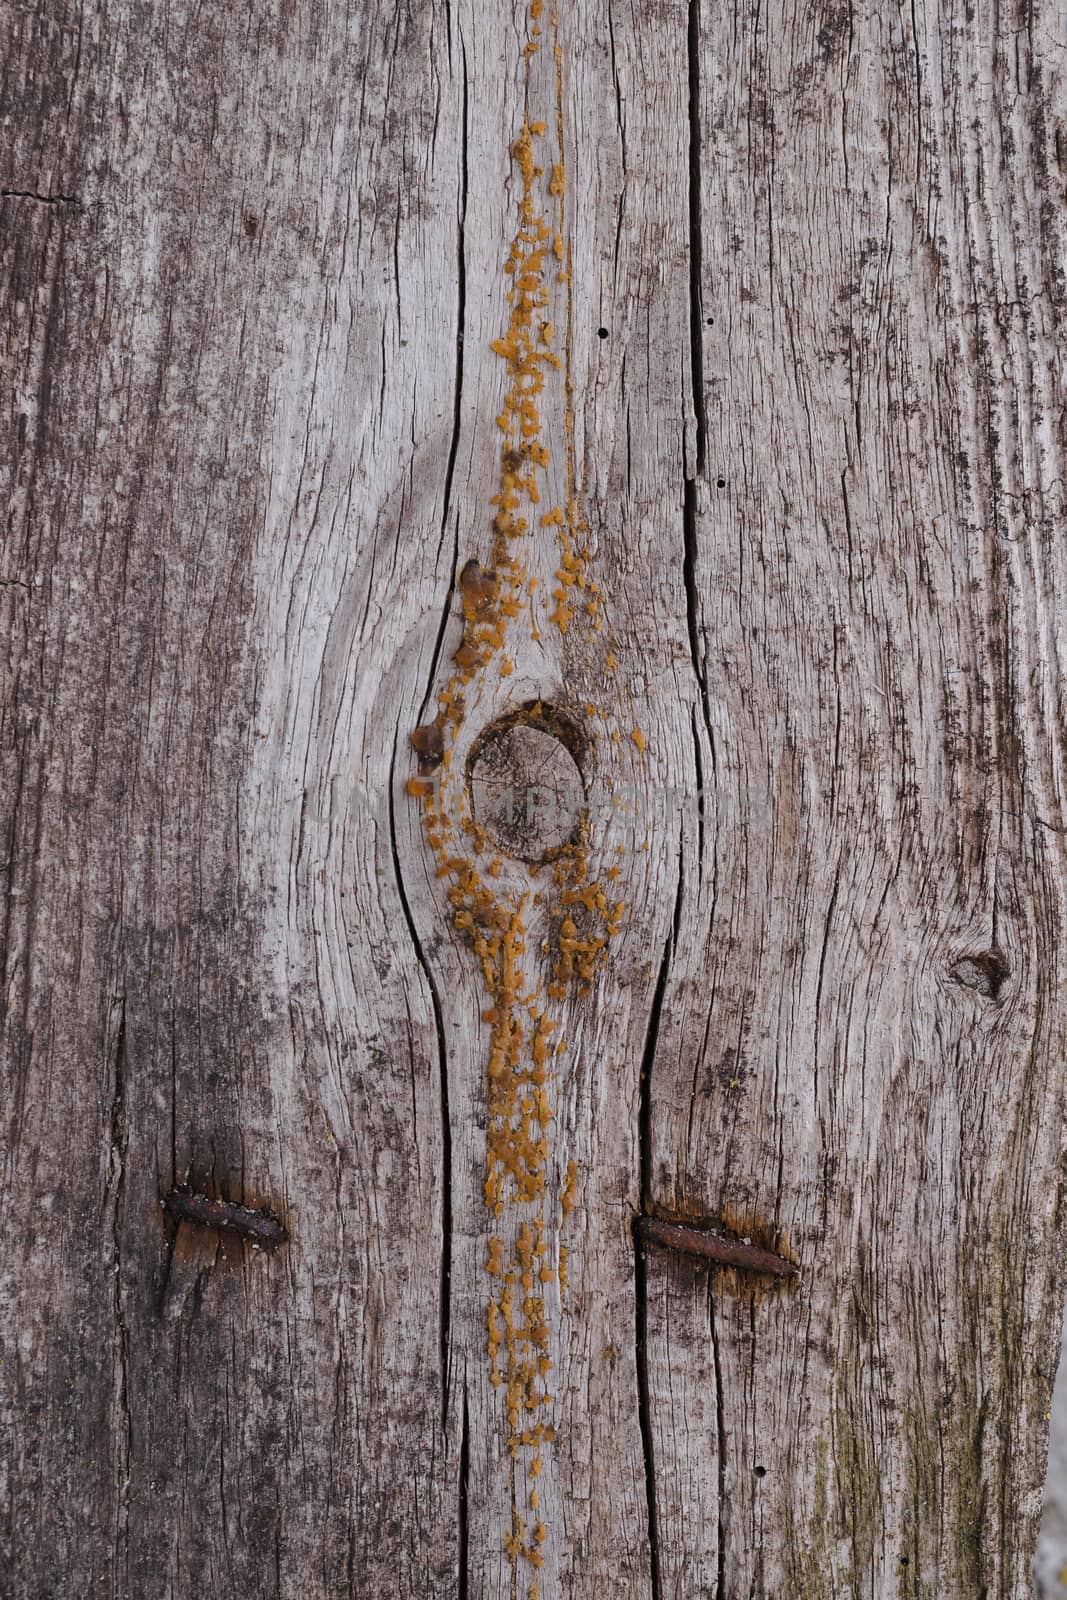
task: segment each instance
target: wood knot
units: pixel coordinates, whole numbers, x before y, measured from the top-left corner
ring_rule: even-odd
[[[999,999],[1003,985],[1011,973],[1006,960],[999,950],[992,949],[959,958],[951,969],[951,976],[957,982],[995,1001]]]
[[[585,786],[575,753],[581,749],[577,731],[553,709],[538,702],[491,725],[474,744],[468,762],[468,778],[474,821],[504,853],[530,863],[541,863],[551,858],[577,837],[585,804]]]

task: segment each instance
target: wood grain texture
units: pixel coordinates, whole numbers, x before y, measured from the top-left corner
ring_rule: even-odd
[[[3,9],[0,86],[15,114],[0,162],[5,647],[0,705],[2,1060],[2,1590],[17,1600],[54,1594],[335,1596],[940,1597],[1027,1596],[1062,1293],[1064,757],[1064,44],[1057,8],[638,5],[268,5],[248,14],[177,4]],[[435,717],[463,636],[464,563],[492,564],[509,366],[508,258],[530,194],[562,242],[540,271],[559,359],[537,400],[541,505],[576,503],[585,587],[566,632],[558,624],[562,534],[534,518],[521,551],[523,608],[465,683],[466,714],[447,728],[454,796],[484,730],[539,701],[573,741],[588,798],[582,888],[616,883],[625,910],[589,985],[560,977],[566,908],[554,866],[497,856],[493,906],[526,905],[520,969],[555,1024],[537,1204],[492,1208],[494,999],[424,825],[410,731]],[[487,1329],[532,1217],[543,1226],[544,1442],[515,1444],[508,1380],[535,1340],[526,1311],[494,1384]],[[781,1289],[635,1247],[637,1213],[720,1224],[798,1263],[797,1285]],[[273,1253],[160,1209],[174,1186],[276,1215],[289,1236]],[[512,146],[537,121],[543,172],[525,181]]]

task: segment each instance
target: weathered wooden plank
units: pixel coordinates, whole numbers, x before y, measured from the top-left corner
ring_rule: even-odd
[[[5,1592],[527,1595],[1024,1595],[1059,1297],[1062,1012],[1061,529],[1062,81],[1053,14],[908,12],[508,5],[270,9],[239,23],[216,7],[9,15],[1,81],[23,110],[2,168],[8,517],[0,568],[9,639],[0,716],[4,793]],[[725,1224],[798,1262],[796,1285],[707,1269],[631,1238],[637,1213]],[[174,1184],[277,1213],[289,1237],[271,1256],[160,1210]],[[524,750],[533,802],[493,840],[462,809],[501,803],[499,753]],[[557,783],[578,764],[587,816],[579,841],[542,863]],[[469,797],[501,717],[491,796]]]

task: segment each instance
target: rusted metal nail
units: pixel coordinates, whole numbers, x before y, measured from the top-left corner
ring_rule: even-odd
[[[528,862],[543,862],[578,836],[586,794],[581,771],[567,742],[552,729],[543,713],[540,722],[510,713],[485,729],[475,742],[468,759],[468,780],[473,818],[502,851]]]
[[[173,1217],[202,1226],[231,1231],[251,1239],[256,1247],[271,1249],[287,1239],[287,1232],[280,1220],[268,1212],[221,1200],[213,1200],[182,1187],[175,1187],[160,1204]]]
[[[642,1215],[635,1217],[633,1228],[638,1241],[721,1265],[782,1278],[795,1275],[798,1269],[795,1264],[774,1252],[711,1228],[669,1222],[657,1217]]]

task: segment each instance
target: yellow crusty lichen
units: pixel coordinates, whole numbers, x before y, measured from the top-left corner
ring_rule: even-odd
[[[511,1462],[525,1452],[526,1482],[537,1484],[556,1431],[547,1411],[552,1403],[552,1310],[567,1293],[568,1251],[558,1236],[576,1204],[577,1170],[570,1161],[561,1187],[558,1220],[549,1221],[555,1074],[566,1044],[548,1008],[589,987],[620,924],[623,907],[608,885],[619,869],[593,880],[584,838],[558,852],[551,865],[552,894],[509,894],[500,887],[500,862],[472,817],[451,764],[451,747],[467,713],[468,691],[491,666],[504,678],[515,670],[505,647],[508,624],[529,608],[531,635],[537,640],[538,581],[520,557],[525,538],[554,535],[559,553],[549,617],[564,636],[577,623],[598,634],[602,625],[602,595],[588,573],[589,541],[576,487],[571,338],[570,255],[566,243],[561,50],[555,42],[555,149],[544,156],[547,122],[525,115],[511,151],[521,181],[517,229],[503,266],[508,323],[490,347],[507,368],[503,399],[496,420],[500,436],[500,480],[491,501],[492,549],[488,568],[470,560],[458,576],[464,630],[452,673],[437,700],[444,751],[435,779],[412,778],[407,789],[421,804],[425,836],[446,892],[454,927],[474,953],[488,1001],[481,1013],[487,1032],[484,1200],[494,1228],[486,1245],[486,1338],[492,1384],[501,1396]],[[519,1474],[511,1467],[512,1524],[505,1546],[512,1568],[512,1592],[518,1596],[520,1569],[528,1574],[527,1600],[536,1600],[546,1534],[537,1488],[528,1489],[525,1512],[518,1502]],[[548,383],[563,384],[564,503],[545,506],[545,474],[552,458],[538,405]],[[528,990],[525,974],[527,923],[531,909],[549,899],[549,963],[543,986]],[[527,61],[538,51],[544,0],[531,0]],[[552,301],[565,299],[562,320]]]

